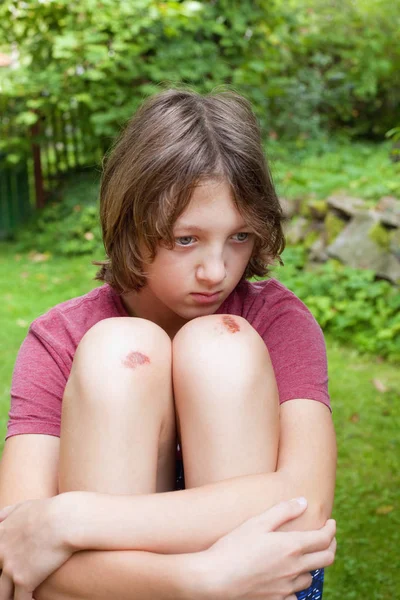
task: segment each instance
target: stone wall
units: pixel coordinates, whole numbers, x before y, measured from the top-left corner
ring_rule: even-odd
[[[310,262],[324,262],[331,258],[335,258],[347,265],[357,268],[374,270],[377,276],[388,280],[394,284],[400,285],[400,200],[390,196],[382,197],[373,209],[362,199],[341,195],[333,195],[325,201],[289,201],[280,199],[287,219],[285,229],[288,245],[301,243],[308,249]]]

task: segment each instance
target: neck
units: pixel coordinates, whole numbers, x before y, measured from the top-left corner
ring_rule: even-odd
[[[146,292],[146,287],[138,292],[131,292],[122,295],[121,299],[124,306],[129,315],[133,317],[145,319],[153,322],[163,329],[169,336],[172,340],[181,327],[187,322],[187,320],[175,314],[167,307],[163,304],[159,302],[155,304]]]

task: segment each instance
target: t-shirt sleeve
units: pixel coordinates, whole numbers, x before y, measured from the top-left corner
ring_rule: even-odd
[[[279,308],[276,313],[263,337],[269,351],[275,374],[279,391],[280,404],[292,399],[312,399],[323,403],[330,408],[330,400],[328,390],[328,373],[325,341],[321,328],[307,307],[297,298],[293,295],[285,300]]]
[[[19,434],[46,434],[60,437],[62,398],[68,376],[68,367],[60,357],[56,349],[52,346],[51,341],[38,335],[31,326],[27,336],[22,344],[17,356],[13,374],[11,389],[11,402],[7,427],[6,439]]]

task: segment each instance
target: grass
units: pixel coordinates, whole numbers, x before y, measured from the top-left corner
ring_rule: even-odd
[[[399,466],[400,446],[398,433],[400,428],[400,371],[394,367],[374,359],[361,358],[356,352],[340,346],[333,340],[328,339],[330,374],[330,388],[339,451],[337,488],[334,515],[338,523],[338,548],[336,564],[327,572],[325,597],[333,600],[369,597],[379,600],[392,600],[394,591],[400,587],[400,574],[395,565],[397,552],[400,542],[400,473]],[[9,404],[9,389],[12,370],[18,348],[27,331],[28,325],[34,318],[55,304],[88,291],[97,284],[91,280],[95,272],[88,257],[69,259],[51,257],[41,263],[37,254],[23,255],[16,253],[15,245],[2,243],[0,247],[0,320],[3,324],[0,333],[0,451],[5,435]],[[386,392],[378,391],[383,384]]]

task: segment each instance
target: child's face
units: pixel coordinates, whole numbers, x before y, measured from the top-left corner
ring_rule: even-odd
[[[226,182],[218,182],[209,180],[196,188],[188,206],[172,228],[176,244],[174,249],[170,250],[164,247],[159,247],[154,261],[147,270],[148,276],[145,295],[147,300],[159,309],[160,305],[184,319],[190,319],[215,312],[239,282],[251,257],[255,239],[253,234],[234,205],[230,188]],[[217,295],[209,299],[194,294],[212,294],[217,291]]]

